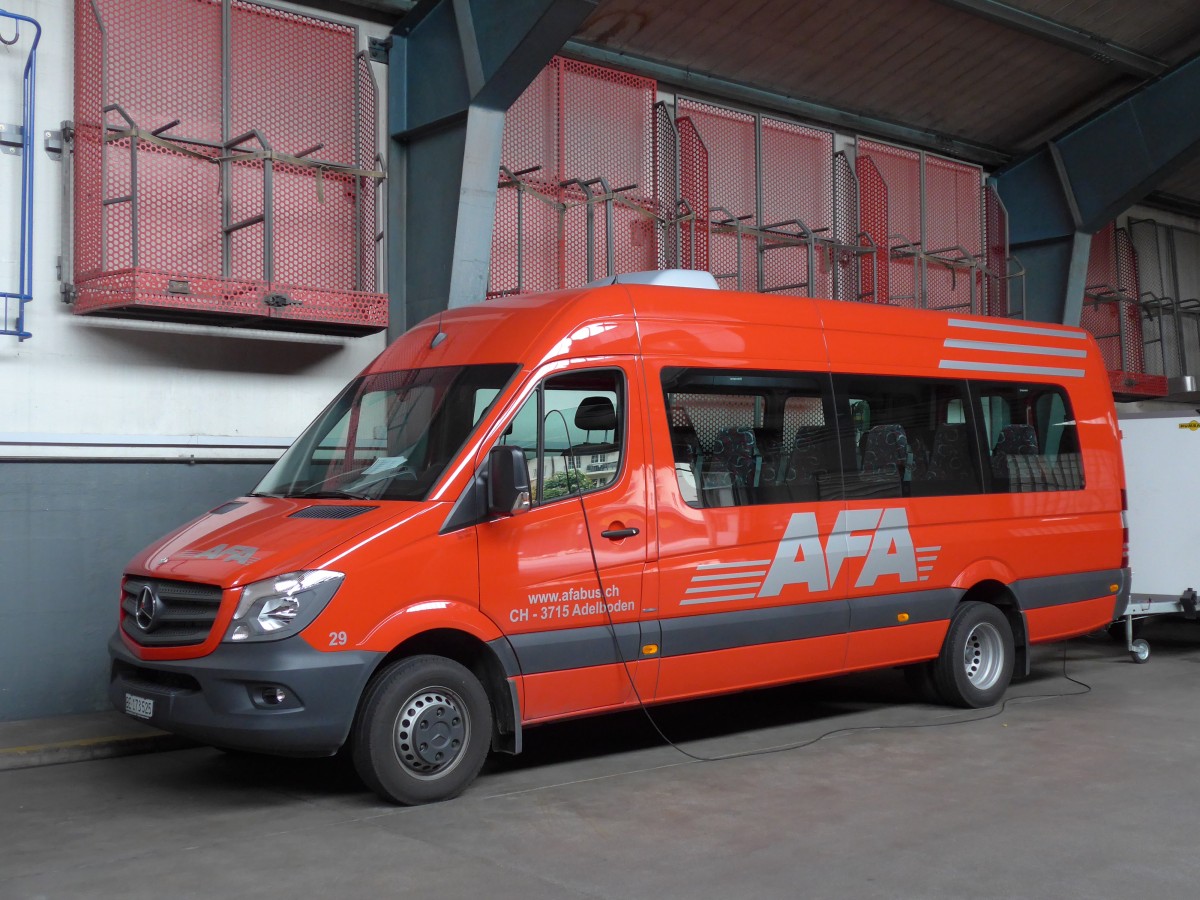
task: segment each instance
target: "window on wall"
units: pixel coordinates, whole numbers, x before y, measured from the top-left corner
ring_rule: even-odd
[[[1076,425],[1066,393],[1059,387],[1043,385],[976,382],[973,387],[978,397],[978,409],[986,439],[990,491],[998,493],[1015,493],[1083,489],[1084,481]]]
[[[843,472],[847,497],[891,497],[969,494],[981,492],[981,475],[975,437],[966,417],[966,382],[927,379],[862,376],[834,376],[838,412],[846,418],[852,453],[845,454]]]
[[[606,487],[615,481],[620,471],[623,456],[624,382],[620,372],[613,370],[586,370],[547,378],[522,406],[499,443],[522,448],[526,458],[534,502],[543,503]]]
[[[827,377],[801,373],[720,371],[697,369],[667,369],[662,376],[678,486],[683,500],[693,507],[721,507],[823,500],[840,496],[837,439],[825,412],[831,408]]]

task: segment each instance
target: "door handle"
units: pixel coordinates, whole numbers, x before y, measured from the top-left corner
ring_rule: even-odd
[[[628,527],[630,528],[613,529],[602,531],[600,536],[612,540],[620,540],[626,538],[635,536],[639,534],[639,529],[635,527]]]

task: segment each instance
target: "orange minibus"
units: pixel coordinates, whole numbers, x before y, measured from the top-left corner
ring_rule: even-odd
[[[219,506],[138,553],[124,573],[119,626],[112,639],[110,697],[116,707],[157,727],[221,747],[288,755],[331,755],[346,747],[365,783],[392,802],[417,803],[454,797],[474,779],[489,751],[519,753],[525,728],[554,720],[883,667],[902,667],[922,698],[968,707],[992,706],[1029,666],[1029,647],[1106,627],[1129,593],[1123,518],[1124,481],[1115,412],[1103,360],[1091,336],[1069,326],[720,290],[706,273],[668,271],[621,276],[577,290],[501,299],[436,315],[396,340],[322,412],[251,493]]]

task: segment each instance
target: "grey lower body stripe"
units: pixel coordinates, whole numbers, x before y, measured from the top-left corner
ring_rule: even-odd
[[[848,633],[901,625],[897,617],[907,612],[906,624],[948,620],[963,592],[955,589],[936,589],[845,600],[835,600],[686,616],[615,625],[617,642],[626,661],[638,660],[643,642],[660,644],[659,657],[670,657]],[[512,635],[508,638],[519,660],[522,673],[527,675],[620,662],[609,626],[589,627]]]
[[[1121,586],[1127,585],[1129,580],[1125,571],[1121,569],[1106,570],[1019,580],[1011,586],[1023,611],[1079,602],[1104,597],[1111,597],[1116,600]],[[1114,584],[1119,586],[1118,593],[1111,590]]]

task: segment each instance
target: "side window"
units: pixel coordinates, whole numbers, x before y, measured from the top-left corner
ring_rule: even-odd
[[[982,486],[975,435],[965,417],[966,401],[965,382],[910,378],[842,375],[834,378],[839,416],[845,418],[850,447],[842,456],[846,497],[852,498],[959,495],[980,493]]]
[[[986,429],[990,492],[996,493],[1017,493],[1083,489],[1084,480],[1076,426],[1067,395],[1061,388],[1045,385],[974,382],[973,386]]]
[[[677,482],[682,500],[696,508],[728,507],[758,504],[808,502],[840,496],[836,437],[825,416],[831,400],[826,377],[799,373],[670,368],[662,376]]]
[[[624,382],[620,373],[612,370],[591,370],[560,375],[545,380],[524,404],[499,442],[524,449],[535,504],[602,488],[613,483],[620,471],[624,444]]]

